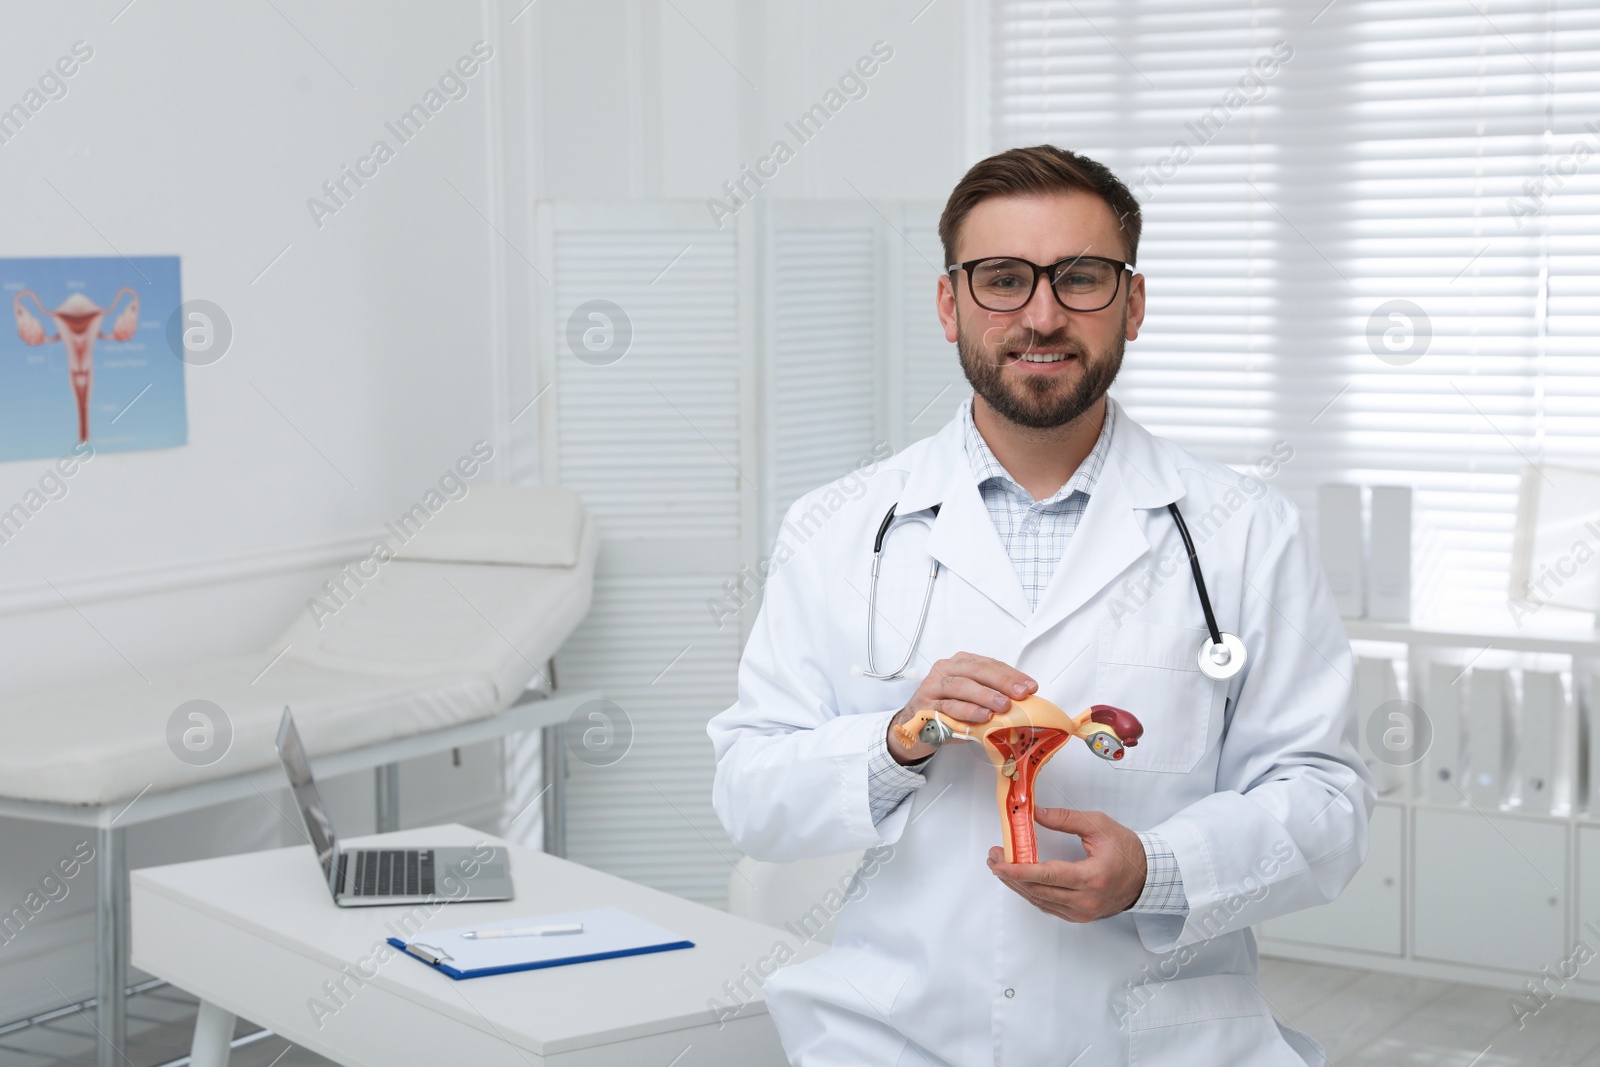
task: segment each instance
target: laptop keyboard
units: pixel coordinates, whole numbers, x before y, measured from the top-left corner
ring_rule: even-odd
[[[433,850],[360,850],[353,855],[354,872],[347,887],[348,895],[362,897],[414,896],[434,894],[435,888]]]

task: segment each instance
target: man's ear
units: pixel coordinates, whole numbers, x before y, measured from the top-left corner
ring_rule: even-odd
[[[948,342],[955,343],[959,340],[959,321],[954,286],[951,276],[947,273],[940,276],[937,281],[936,300],[936,308]]]
[[[1136,340],[1143,321],[1145,310],[1145,279],[1143,275],[1135,273],[1130,280],[1125,333],[1125,340],[1130,341]]]

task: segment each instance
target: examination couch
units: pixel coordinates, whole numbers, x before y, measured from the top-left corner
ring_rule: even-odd
[[[275,642],[253,654],[200,662],[124,681],[65,687],[7,698],[0,706],[0,815],[92,827],[95,832],[98,1063],[118,1063],[125,1033],[127,859],[123,834],[128,825],[284,787],[273,741],[284,706],[290,705],[321,775],[375,768],[379,794],[400,760],[531,729],[553,727],[597,693],[558,693],[546,670],[552,656],[585,617],[591,601],[598,540],[594,518],[569,489],[481,486],[407,530],[387,532],[383,551],[346,566],[318,587]],[[175,712],[194,701],[201,720]]]

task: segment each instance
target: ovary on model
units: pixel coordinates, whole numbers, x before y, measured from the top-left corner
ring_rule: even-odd
[[[59,340],[64,342],[67,350],[69,375],[77,405],[79,442],[88,440],[88,404],[92,382],[92,362],[94,343],[98,338],[123,342],[132,337],[138,326],[139,299],[135,289],[124,287],[118,291],[109,307],[101,308],[81,293],[74,293],[52,311],[45,310],[36,294],[29,290],[20,291],[14,300],[14,309],[19,337],[27,344],[35,346]],[[59,333],[47,337],[41,321],[24,307],[22,300],[24,296],[32,298],[41,315],[51,317],[57,325]],[[111,334],[100,332],[100,324],[116,307],[124,294],[128,294],[131,300],[115,318]]]

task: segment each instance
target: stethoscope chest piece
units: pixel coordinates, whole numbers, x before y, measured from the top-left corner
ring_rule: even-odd
[[[1222,632],[1220,644],[1212,640],[1209,635],[1203,639],[1197,657],[1199,670],[1210,679],[1224,681],[1232,678],[1242,670],[1247,661],[1247,650],[1241,639],[1230,633]]]

